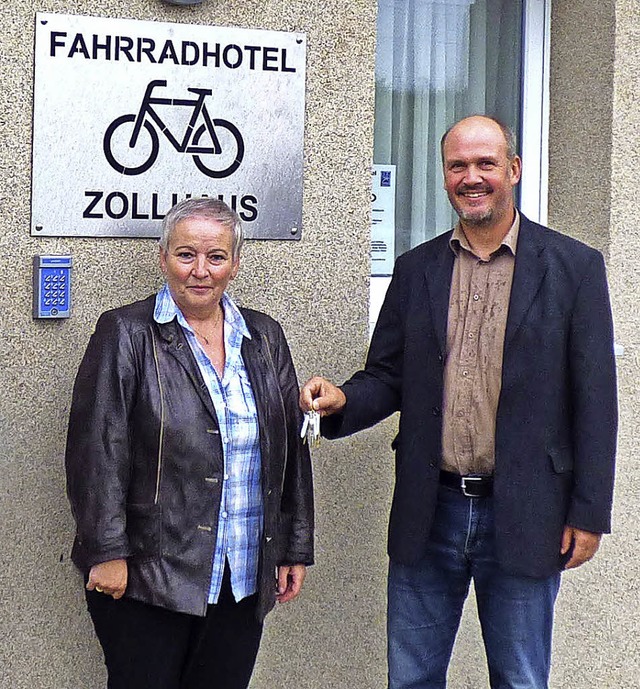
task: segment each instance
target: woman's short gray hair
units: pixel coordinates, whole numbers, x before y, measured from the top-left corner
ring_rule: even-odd
[[[199,198],[190,198],[179,202],[170,209],[162,221],[161,229],[160,246],[166,251],[169,245],[172,233],[178,223],[184,220],[195,217],[204,217],[219,223],[224,227],[230,230],[233,236],[232,249],[232,258],[234,262],[238,260],[244,240],[243,228],[241,220],[237,213],[233,210],[222,200],[210,197],[201,197]]]

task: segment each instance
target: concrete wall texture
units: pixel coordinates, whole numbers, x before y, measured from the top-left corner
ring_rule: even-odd
[[[2,3],[1,72],[2,78],[0,172],[0,274],[3,282],[0,322],[0,689],[94,689],[105,685],[101,656],[84,608],[79,577],[68,559],[72,526],[64,493],[63,462],[65,427],[74,373],[96,317],[102,310],[148,295],[160,285],[154,242],[148,240],[33,238],[29,236],[31,120],[34,12],[42,11],[307,32],[308,46],[303,237],[301,242],[249,242],[234,293],[241,302],[268,311],[284,324],[302,380],[315,372],[340,381],[363,363],[366,347],[368,289],[369,175],[372,147],[376,0],[243,0],[214,0],[194,8],[173,8],[154,0],[120,3],[113,0],[49,0],[35,3]],[[637,505],[640,452],[633,422],[640,412],[638,385],[640,345],[636,318],[640,259],[640,233],[637,228],[636,172],[640,164],[640,110],[635,99],[640,81],[640,7],[637,0],[577,1],[553,3],[550,150],[550,224],[600,248],[607,255],[618,342],[625,348],[619,362],[621,425],[614,530],[594,562],[565,576],[558,607],[552,687],[591,689],[637,687],[640,674],[638,646],[640,569]],[[392,420],[350,439],[325,444],[313,454],[317,492],[317,561],[301,599],[271,614],[252,688],[272,687],[373,689],[385,686],[385,534],[393,471],[389,443],[396,422]],[[67,252],[74,256],[74,316],[67,321],[42,323],[31,320],[30,262],[34,254]],[[488,687],[479,631],[470,600],[449,674],[453,689]]]

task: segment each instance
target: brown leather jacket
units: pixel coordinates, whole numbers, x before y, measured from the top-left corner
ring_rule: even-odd
[[[145,300],[102,314],[84,356],[75,382],[68,432],[66,454],[67,491],[77,528],[71,559],[85,573],[96,563],[124,557],[128,560],[129,578],[125,595],[147,603],[195,615],[205,615],[222,488],[223,450],[214,407],[186,338],[176,320],[162,325],[153,321],[154,295]],[[255,397],[260,429],[264,523],[260,560],[258,618],[262,620],[275,603],[275,569],[278,564],[313,564],[313,497],[309,452],[299,438],[298,382],[284,334],[278,323],[261,312],[241,309],[252,337],[243,341],[242,355]]]

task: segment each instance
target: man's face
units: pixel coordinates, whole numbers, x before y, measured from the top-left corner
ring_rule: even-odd
[[[507,143],[500,127],[494,121],[481,117],[471,117],[461,121],[450,131],[444,143],[443,152],[444,183],[450,202],[465,226],[490,227],[513,218],[514,208],[512,188],[520,180],[521,162],[518,156],[510,160],[507,155]]]

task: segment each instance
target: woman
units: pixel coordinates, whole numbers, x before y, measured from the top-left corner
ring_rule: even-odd
[[[265,616],[275,603],[294,599],[313,560],[313,502],[309,455],[299,436],[298,385],[288,346],[280,326],[266,314],[238,308],[224,290],[238,273],[242,231],[238,215],[217,199],[189,199],[174,206],[163,221],[159,261],[167,282],[156,296],[102,314],[87,348],[75,382],[67,440],[66,463],[68,493],[77,528],[71,559],[86,576],[86,602],[105,656],[109,689],[246,689],[254,665]]]

